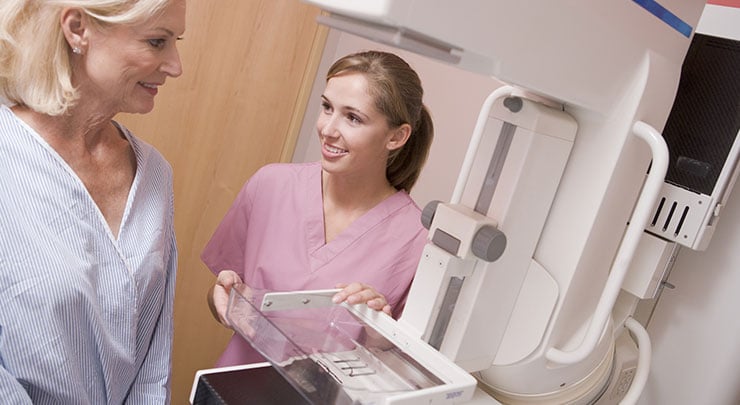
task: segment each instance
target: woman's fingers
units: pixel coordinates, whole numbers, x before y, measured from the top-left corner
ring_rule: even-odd
[[[350,304],[359,304],[364,303],[374,310],[382,311],[390,314],[391,309],[385,296],[378,292],[371,286],[358,282],[354,282],[349,284],[338,284],[337,287],[343,289],[333,297],[333,302],[336,303],[346,302]]]
[[[227,327],[231,326],[226,318],[227,307],[229,300],[229,296],[232,287],[236,284],[241,283],[241,279],[237,273],[231,270],[224,270],[219,272],[215,285],[212,287],[209,298],[209,304],[211,304],[211,309],[218,321]]]

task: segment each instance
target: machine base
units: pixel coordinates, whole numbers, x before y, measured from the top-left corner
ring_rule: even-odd
[[[268,363],[258,363],[242,366],[201,370],[196,374],[190,402],[194,405],[233,405],[266,404],[311,405]]]

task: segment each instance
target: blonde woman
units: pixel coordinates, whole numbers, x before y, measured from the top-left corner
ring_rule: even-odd
[[[183,72],[175,42],[185,29],[185,0],[2,0],[0,7],[0,96],[7,104],[0,107],[0,230],[0,403],[13,404],[168,404],[172,331],[172,311],[176,263],[171,169],[160,153],[111,119],[118,113],[146,113],[152,110],[159,86]]]

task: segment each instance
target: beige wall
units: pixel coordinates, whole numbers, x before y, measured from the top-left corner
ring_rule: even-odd
[[[124,116],[118,118],[138,135],[156,146],[173,165],[175,184],[175,222],[179,252],[179,266],[176,293],[172,391],[174,404],[186,404],[196,370],[212,367],[231,333],[212,320],[204,297],[214,278],[199,259],[200,252],[243,184],[255,170],[267,163],[290,160],[307,96],[323,46],[326,31],[314,23],[319,10],[295,0],[188,0],[186,38],[179,43],[184,70],[183,76],[167,82],[157,97],[155,110],[148,115]]]

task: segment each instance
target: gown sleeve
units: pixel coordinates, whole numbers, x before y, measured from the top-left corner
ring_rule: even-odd
[[[32,401],[23,387],[20,383],[0,362],[0,398],[9,403],[21,405],[32,405]]]
[[[252,209],[253,198],[259,183],[259,171],[242,187],[240,192],[217,228],[201,254],[201,259],[212,272],[216,274],[223,270],[233,270],[244,280],[245,254],[250,214]]]
[[[127,398],[126,404],[136,404],[155,403],[170,404],[170,378],[173,332],[174,293],[175,289],[177,262],[176,244],[173,231],[170,246],[170,255],[167,265],[167,283],[165,289],[165,303],[160,314],[148,352]]]
[[[172,357],[174,297],[175,291],[177,267],[177,249],[176,236],[174,228],[174,192],[170,191],[170,198],[167,216],[167,240],[165,256],[166,281],[163,304],[145,357],[127,397],[125,404],[170,404]],[[170,174],[168,183],[171,191],[172,189],[172,178]]]

